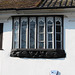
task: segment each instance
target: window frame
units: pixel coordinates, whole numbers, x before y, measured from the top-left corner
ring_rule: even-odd
[[[26,40],[26,50],[28,46],[27,42],[28,43],[27,37],[28,37],[28,18],[26,17],[22,17],[21,20],[20,31],[20,47],[21,49],[21,45],[22,39],[21,40],[22,36],[21,34],[22,32],[22,23],[24,20],[27,20],[26,31],[26,34],[27,36],[25,36],[26,38],[25,42]],[[22,20],[23,18],[23,21]],[[25,21],[25,22],[26,22],[26,21]]]
[[[53,17],[53,19],[54,23],[52,24],[54,24],[53,29],[54,30],[57,30],[54,28],[56,28],[55,24],[56,26],[55,21],[55,17],[61,17],[62,21],[61,19],[62,23],[61,21],[62,25],[62,33],[61,31],[62,35],[62,46],[61,44],[63,50],[64,48],[64,44],[63,46],[64,42],[64,34],[63,30],[64,32],[63,21],[63,17],[65,16],[61,15],[38,15],[40,16],[36,15],[25,15],[27,16],[23,15],[25,16],[12,16],[12,36],[13,34],[12,39],[12,49],[14,49],[13,45],[13,41],[14,33],[13,35],[14,31],[14,18],[19,17],[19,25],[20,23],[19,30],[19,49],[20,47],[20,36],[21,38],[20,34],[21,30],[20,32],[21,22],[21,17],[27,17],[28,19],[28,35],[27,36],[29,37],[29,27],[30,27],[29,24],[29,18],[32,17],[36,17],[36,27],[38,27],[34,30],[37,32],[39,31],[37,31],[39,26],[38,25],[38,17],[44,17],[45,19],[45,26],[44,30],[45,28],[45,33],[47,32],[47,25],[46,27],[47,22],[46,24],[47,20],[46,22],[47,18],[45,17]],[[53,37],[54,36],[53,40],[54,39],[53,45],[54,43],[54,49],[56,49],[55,42],[56,41],[55,38],[56,34],[55,33],[57,32],[54,31],[53,35],[54,33]],[[47,43],[47,35],[48,34],[43,34],[45,35],[44,42]],[[36,36],[36,42],[38,42],[38,38],[39,39],[37,36],[39,35],[35,34]],[[28,48],[25,49],[29,49],[29,45],[28,46],[29,42],[29,38],[28,37],[28,41],[26,42],[28,42],[27,46]],[[45,49],[47,49],[47,45],[49,44],[45,44],[44,50]],[[37,49],[39,49],[37,43],[36,44],[37,45],[35,45]]]

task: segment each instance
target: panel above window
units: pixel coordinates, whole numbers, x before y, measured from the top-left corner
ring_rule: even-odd
[[[62,16],[44,16],[40,17],[42,16],[36,17],[37,16],[30,17],[32,16],[28,17],[27,16],[25,17],[14,17],[13,22],[13,49],[18,49],[22,50],[20,49],[27,51],[25,50],[30,50],[29,53],[29,54],[36,55],[40,52],[34,52],[33,54],[32,50],[37,51],[37,50],[40,51],[47,51],[51,50],[53,51],[58,50],[62,50],[63,48],[63,26],[62,24],[63,20]],[[44,53],[45,55],[45,52]]]

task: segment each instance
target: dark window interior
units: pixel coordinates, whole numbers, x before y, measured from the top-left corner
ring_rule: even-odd
[[[3,23],[0,23],[0,49],[2,49],[2,42],[3,30]]]

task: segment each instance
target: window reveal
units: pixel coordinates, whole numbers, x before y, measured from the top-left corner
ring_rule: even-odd
[[[14,17],[14,30],[13,35],[14,33],[13,44],[13,49],[19,48],[32,49],[30,48],[34,49],[38,49],[36,48],[41,49],[62,49],[62,17],[58,16],[52,17],[52,16],[50,17],[36,17],[38,18],[34,17],[21,17],[21,19],[18,18],[20,17]],[[20,43],[20,48],[19,46]]]

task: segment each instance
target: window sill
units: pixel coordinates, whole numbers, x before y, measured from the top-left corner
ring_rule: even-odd
[[[60,50],[50,49],[13,49],[11,52],[10,56],[13,57],[27,58],[65,58],[66,56],[66,54],[64,50]]]

